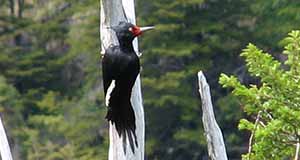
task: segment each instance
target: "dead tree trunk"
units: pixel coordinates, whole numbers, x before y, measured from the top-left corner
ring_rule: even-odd
[[[0,116],[0,151],[2,160],[13,160],[12,157],[9,145],[5,131],[1,118]]]
[[[116,131],[115,126],[110,123],[109,126],[110,141],[109,152],[109,160],[144,160],[144,134],[145,136],[144,112],[142,102],[141,90],[140,77],[138,76],[132,91],[131,102],[135,113],[136,121],[136,131],[138,146],[138,148],[135,148],[135,153],[132,153],[127,139],[126,153],[124,153],[123,146],[123,141]],[[106,27],[118,25],[120,21],[127,21],[131,23],[135,24],[135,17],[134,0],[100,0],[101,5],[100,28],[100,33],[102,49],[102,53],[104,53],[104,49],[113,44],[118,44],[118,42],[114,32]],[[136,53],[138,53],[138,47],[137,40],[133,42]]]
[[[203,114],[202,119],[205,132],[205,134],[208,146],[208,150],[209,156],[211,160],[227,160],[226,148],[225,147],[223,139],[222,133],[215,119],[212,102],[211,101],[210,89],[205,77],[202,71],[198,72],[199,91],[201,96],[202,104],[202,108]]]

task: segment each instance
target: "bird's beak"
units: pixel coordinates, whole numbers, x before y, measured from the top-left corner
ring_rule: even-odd
[[[144,32],[154,29],[154,26],[142,27],[135,26],[133,27],[131,33],[132,31],[133,35],[137,37],[138,36],[142,35]]]
[[[140,27],[140,31],[143,33],[147,31],[155,29],[155,27],[153,26],[149,26],[145,27]]]

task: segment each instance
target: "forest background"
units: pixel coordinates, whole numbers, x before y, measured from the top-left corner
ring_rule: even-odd
[[[249,132],[239,131],[237,126],[240,119],[246,116],[238,99],[229,94],[231,90],[223,89],[218,82],[220,73],[235,74],[243,84],[258,83],[258,79],[250,77],[245,66],[245,62],[238,56],[250,41],[266,52],[273,53],[274,57],[280,61],[284,61],[287,57],[281,54],[282,46],[281,41],[292,29],[299,29],[300,23],[300,2],[287,0],[188,0],[136,0],[137,20],[139,25],[156,25],[156,30],[139,38],[142,55],[142,87],[146,120],[146,158],[152,160],[201,160],[207,158],[206,142],[203,133],[203,127],[201,121],[201,102],[198,94],[196,73],[201,69],[205,72],[211,88],[216,117],[223,132],[229,159],[240,159],[242,153],[247,152]],[[108,152],[108,125],[104,118],[106,111],[103,100],[99,28],[100,0],[0,0],[0,112],[5,124],[13,154],[15,160],[106,160]]]

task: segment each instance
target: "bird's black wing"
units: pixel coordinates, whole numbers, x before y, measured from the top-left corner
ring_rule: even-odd
[[[123,137],[124,151],[126,153],[126,139],[128,138],[130,146],[134,153],[134,146],[138,146],[136,134],[135,132],[136,128],[135,120],[135,115],[130,99],[131,99],[132,89],[139,73],[140,63],[139,65],[139,60],[137,56],[124,56],[122,54],[118,56],[121,60],[116,60],[117,64],[113,65],[117,68],[114,68],[116,72],[113,78],[115,81],[115,86],[110,94],[109,103],[109,109],[106,118],[114,124],[119,135]]]
[[[106,50],[102,60],[102,73],[103,79],[104,93],[104,97],[106,97],[107,91],[112,81],[113,77],[112,72],[113,63],[114,59],[113,61],[113,54],[115,53],[113,53],[115,49],[115,47],[110,47],[107,49]]]

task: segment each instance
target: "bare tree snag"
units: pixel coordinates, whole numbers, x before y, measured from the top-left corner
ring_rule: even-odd
[[[124,153],[123,146],[123,140],[118,134],[114,125],[110,123],[109,126],[109,136],[110,140],[109,153],[109,160],[144,160],[144,138],[145,132],[144,113],[142,101],[140,77],[138,76],[132,91],[131,102],[135,113],[136,121],[136,133],[137,137],[138,147],[134,149],[136,153],[133,153],[131,149],[127,138],[126,149],[126,153]],[[107,48],[111,45],[117,45],[118,43],[117,39],[114,32],[107,27],[118,25],[120,21],[126,21],[135,24],[135,17],[134,0],[100,0],[101,5],[100,26],[100,33],[102,49],[101,53],[104,53],[106,47]],[[138,47],[137,40],[133,42],[136,53],[138,53]]]
[[[13,160],[12,157],[9,145],[5,131],[1,118],[0,116],[0,151],[2,160]]]
[[[225,147],[223,138],[222,133],[215,119],[212,102],[211,101],[210,88],[203,73],[201,70],[198,74],[199,92],[201,97],[203,114],[202,119],[205,132],[205,134],[208,146],[208,150],[209,156],[211,160],[227,160],[226,148]]]

